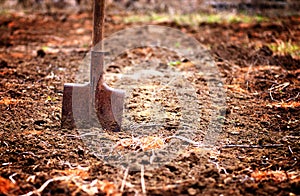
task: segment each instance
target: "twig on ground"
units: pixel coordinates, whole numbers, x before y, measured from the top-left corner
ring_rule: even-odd
[[[160,186],[148,187],[148,190],[161,190],[166,191],[166,190],[178,188],[180,186],[177,184],[169,184],[171,185]]]
[[[77,135],[67,134],[69,135],[65,135],[65,137],[69,137],[73,138],[80,139],[80,138],[82,135]],[[83,136],[84,136],[85,135],[83,135]]]
[[[141,165],[141,182],[142,192],[145,196],[146,194],[146,188],[144,176],[144,165]]]
[[[154,124],[156,123],[148,124],[143,124],[143,123],[139,125],[130,125],[130,129],[132,130],[137,129],[143,127],[160,127],[164,125],[165,124]]]
[[[122,192],[123,192],[126,184],[126,180],[128,175],[129,169],[129,167],[127,167],[124,173],[124,178],[123,176],[122,184],[120,190]]]
[[[12,178],[18,174],[16,173],[15,173],[11,175],[10,174],[9,178],[13,184],[16,184],[16,181]]]
[[[277,144],[261,145],[244,145],[232,144],[228,144],[230,145],[225,145],[221,147],[224,148],[236,148],[234,147],[243,148],[272,148],[281,147],[284,145],[282,144]]]
[[[288,102],[292,100],[294,100],[298,98],[300,94],[300,92],[298,92],[298,94],[294,97],[287,99],[286,102]]]
[[[300,138],[300,136],[298,136],[288,135],[283,138],[285,138],[298,139]]]
[[[274,101],[274,99],[272,95],[272,91],[270,90],[269,89],[269,94],[272,101]]]
[[[293,152],[289,144],[288,148],[291,153],[292,155],[293,153]]]
[[[275,89],[279,89],[279,87],[281,91],[282,90],[291,84],[289,82],[285,82],[285,83],[277,85],[278,86],[273,86],[267,90],[271,91]]]
[[[285,83],[277,85],[278,86],[273,86],[272,84],[272,87],[268,89],[269,91],[270,96],[272,101],[276,101],[275,100],[272,95],[272,90],[276,90],[277,89],[282,90],[291,84],[289,82],[285,82]]]
[[[71,169],[75,169],[71,164],[69,161],[62,161],[62,165],[66,165]]]
[[[169,86],[176,78],[175,76],[174,78],[172,78],[169,82],[159,89],[154,91],[154,92],[151,94],[155,96],[157,93],[163,90]]]
[[[78,187],[78,189],[83,191],[89,195],[94,195],[98,193],[98,186],[97,188],[99,181],[96,179],[91,182],[91,183],[84,181],[79,177],[78,176],[71,179],[74,184]]]
[[[31,155],[35,157],[39,157],[37,155],[32,152],[22,152],[22,154],[27,154]]]
[[[34,182],[36,177],[35,175],[30,175],[26,180],[26,182]]]
[[[7,146],[5,147],[9,147],[10,146],[6,143],[8,142],[3,141],[3,143]]]
[[[220,166],[218,162],[215,162],[210,160],[208,161],[216,165],[217,168],[219,173],[223,170],[225,174],[228,174],[225,168]]]
[[[5,162],[7,163],[2,163],[2,167],[3,166],[11,165],[13,163],[11,162]]]
[[[70,180],[72,176],[61,176],[63,177],[58,177],[47,180],[39,189],[32,191],[31,191],[26,194],[20,196],[30,196],[34,194],[41,195],[41,194],[46,187],[52,182],[57,181],[61,181],[65,180],[68,181]]]

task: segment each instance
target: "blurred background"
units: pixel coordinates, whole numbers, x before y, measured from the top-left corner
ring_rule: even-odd
[[[286,15],[297,14],[300,9],[300,0],[175,0],[177,1],[171,0],[107,0],[108,6],[112,6],[121,10],[132,11],[141,13],[148,12],[167,12],[170,14],[176,13],[178,14],[195,12],[200,11],[210,12],[221,11],[245,12],[249,14],[254,13],[254,14],[277,15]],[[48,12],[57,9],[81,11],[91,9],[91,0],[0,0],[1,10],[10,9],[23,9]]]

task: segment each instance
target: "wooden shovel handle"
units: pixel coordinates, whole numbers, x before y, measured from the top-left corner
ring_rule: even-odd
[[[93,28],[92,43],[91,60],[90,75],[90,79],[92,91],[93,95],[98,85],[102,84],[103,82],[102,80],[104,71],[103,70],[104,63],[103,59],[104,57],[102,44],[101,42],[103,38],[104,26],[104,20],[105,0],[93,0]],[[94,94],[92,97],[93,97],[94,100]]]
[[[105,2],[105,0],[94,0],[93,7],[93,36],[92,45],[93,47],[103,39],[104,20]],[[102,48],[102,46],[98,46],[100,47],[101,50]]]

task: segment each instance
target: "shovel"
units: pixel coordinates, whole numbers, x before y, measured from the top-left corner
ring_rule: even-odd
[[[71,129],[75,128],[83,129],[81,128],[87,129],[93,127],[99,127],[106,131],[120,132],[121,128],[121,123],[123,111],[123,104],[125,95],[124,91],[111,88],[106,85],[103,78],[104,70],[104,58],[105,52],[96,50],[96,44],[97,46],[97,50],[102,50],[103,49],[102,45],[104,20],[105,0],[94,0],[93,7],[93,34],[90,70],[90,82],[85,84],[78,84],[68,83],[64,84],[63,100],[62,107],[62,128]]]

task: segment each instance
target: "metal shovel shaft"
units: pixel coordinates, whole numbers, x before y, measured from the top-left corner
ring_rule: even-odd
[[[105,11],[105,0],[94,0],[93,13],[93,37],[92,42],[93,46],[94,46],[100,42],[103,38],[104,16],[105,17],[104,13]],[[102,50],[102,47],[101,48]]]
[[[92,44],[91,61],[90,74],[90,78],[91,88],[92,92],[95,92],[97,84],[99,79],[101,80],[103,76],[104,53],[101,53],[103,49],[101,41],[103,40],[104,19],[105,13],[104,14],[105,8],[105,0],[94,0],[93,7],[93,27]],[[95,52],[95,50],[96,44],[99,51],[100,49],[100,52]]]

